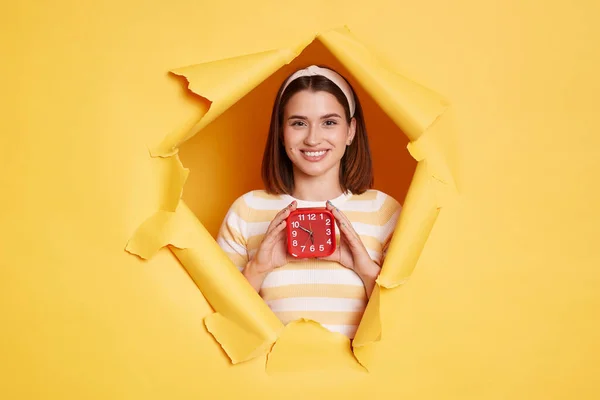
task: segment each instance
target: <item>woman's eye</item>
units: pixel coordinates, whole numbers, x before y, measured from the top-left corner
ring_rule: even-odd
[[[336,125],[337,123],[337,121],[333,120],[326,120],[325,123],[328,126]]]
[[[300,126],[304,125],[304,122],[302,121],[293,121],[291,125],[292,126]]]

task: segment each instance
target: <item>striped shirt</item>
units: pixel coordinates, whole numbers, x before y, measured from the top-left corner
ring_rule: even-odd
[[[259,293],[271,309],[284,324],[303,318],[316,321],[329,330],[341,333],[353,338],[368,301],[363,282],[356,273],[336,262],[311,259],[300,259],[275,269],[266,276]],[[325,202],[298,200],[288,195],[271,195],[261,190],[247,193],[236,200],[228,211],[219,231],[217,242],[241,271],[257,251],[270,223],[277,213],[295,200],[298,208],[311,207],[325,207]],[[330,201],[348,217],[373,260],[381,265],[401,210],[400,204],[390,196],[378,190],[369,190],[359,195],[346,193]],[[339,230],[336,225],[337,244],[339,242]]]

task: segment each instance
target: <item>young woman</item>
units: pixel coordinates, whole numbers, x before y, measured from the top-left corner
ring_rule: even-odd
[[[317,321],[326,328],[353,338],[373,288],[401,209],[397,201],[383,192],[371,189],[373,182],[372,164],[366,129],[361,106],[350,84],[338,73],[328,68],[310,66],[294,73],[280,86],[274,105],[262,166],[262,176],[266,190],[252,191],[238,198],[228,211],[217,238],[218,243],[284,324],[302,318]],[[337,249],[330,257],[319,259],[296,259],[286,254],[286,219],[294,209],[306,207],[324,207],[333,212],[336,222]]]

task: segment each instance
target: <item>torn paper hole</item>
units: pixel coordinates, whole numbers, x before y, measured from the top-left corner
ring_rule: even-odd
[[[285,363],[293,363],[294,352],[288,352],[286,341],[278,342],[284,327],[217,245],[213,236],[181,199],[184,178],[177,162],[169,163],[183,142],[190,141],[198,132],[210,129],[210,125],[264,81],[294,61],[308,43],[295,46],[177,69],[176,73],[187,78],[189,89],[211,101],[208,112],[189,129],[168,135],[159,143],[151,147],[151,155],[165,159],[175,178],[172,185],[165,185],[164,202],[171,209],[178,202],[175,211],[159,210],[140,226],[127,245],[127,251],[145,258],[151,257],[159,248],[169,245],[215,311],[205,322],[208,330],[221,345],[232,362],[236,363],[269,354],[272,348],[284,355]],[[354,355],[367,367],[374,344],[385,336],[380,314],[380,290],[398,290],[413,271],[441,208],[444,197],[438,194],[440,180],[433,177],[444,177],[444,187],[452,184],[441,150],[436,145],[436,137],[427,137],[427,130],[446,109],[445,101],[434,92],[396,73],[377,61],[363,45],[355,39],[347,28],[324,32],[314,39],[327,49],[346,70],[350,78],[357,82],[410,140],[412,150],[418,162],[395,234],[377,284],[353,343]],[[333,333],[295,324],[290,327],[292,334],[298,329],[310,331],[308,339]],[[213,169],[201,172],[225,182],[232,175],[222,174],[226,169]],[[344,363],[352,360],[346,356]],[[277,362],[271,367],[277,370]]]

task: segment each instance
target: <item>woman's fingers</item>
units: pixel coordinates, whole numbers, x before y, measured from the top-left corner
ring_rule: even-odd
[[[268,232],[263,240],[263,242],[265,242],[271,246],[275,244],[278,241],[284,238],[286,236],[285,235],[284,231],[287,224],[286,220],[283,220],[277,225],[269,232]]]
[[[280,241],[285,240],[285,233],[286,221],[284,220],[272,228],[270,232],[266,233],[255,256],[258,261],[258,263],[263,265],[263,271],[269,271],[279,266],[279,260],[277,246]]]
[[[285,264],[285,255],[282,255],[281,248],[285,247],[285,238],[286,236],[285,229],[287,225],[287,218],[290,212],[296,208],[296,202],[294,201],[285,208],[277,213],[267,228],[255,257],[259,260],[257,263],[268,266],[262,269],[269,272],[274,267],[276,267]]]
[[[279,211],[273,219],[269,226],[267,230],[267,234],[276,227],[289,216],[290,212],[294,210],[295,209],[297,205],[296,201],[294,201],[291,203],[285,208]]]
[[[341,234],[344,236],[349,245],[353,248],[360,248],[364,247],[358,235],[355,231],[352,225],[346,216],[336,207],[332,203],[328,201],[327,203],[327,207],[333,214]]]

